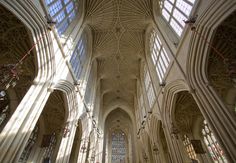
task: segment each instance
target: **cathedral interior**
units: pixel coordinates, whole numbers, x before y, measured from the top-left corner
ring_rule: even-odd
[[[236,0],[0,0],[0,163],[236,163],[236,157]]]

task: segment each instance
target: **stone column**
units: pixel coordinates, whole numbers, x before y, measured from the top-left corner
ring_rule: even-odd
[[[177,135],[173,135],[173,134],[171,127],[173,126],[165,125],[163,122],[163,128],[164,134],[166,138],[167,143],[170,154],[171,160],[173,162],[184,163],[184,161],[182,157],[182,156],[178,143],[178,139]]]
[[[42,20],[44,19],[42,15],[39,14],[38,9],[36,12],[35,7],[31,1],[21,0],[11,1],[5,0],[1,0],[0,3],[3,5],[19,18],[28,28],[32,35],[35,43],[37,42],[36,49],[36,55],[38,67],[37,77],[35,79],[32,85],[18,106],[6,125],[2,131],[0,137],[0,162],[9,163],[19,161],[16,160],[21,153],[25,146],[34,128],[39,117],[50,94],[48,90],[51,84],[50,82],[52,77],[53,67],[52,61],[53,61],[49,46],[51,46],[49,34],[40,40],[38,39],[47,32],[45,24]]]
[[[42,88],[42,86],[34,86],[33,84],[17,108],[1,133],[0,138],[0,149],[1,153],[0,158],[0,162],[14,162],[18,161],[16,160],[24,149],[24,147],[29,139],[30,135],[34,128],[43,109],[50,94],[51,93],[47,91],[47,88]]]
[[[209,76],[206,74],[207,64],[210,48],[202,38],[204,36],[210,42],[218,25],[229,15],[236,10],[236,6],[235,1],[227,0],[219,0],[217,1],[212,1],[208,8],[204,13],[198,20],[198,23],[196,27],[198,34],[193,35],[191,42],[192,43],[189,54],[189,59],[187,67],[188,71],[188,78],[191,85],[195,90],[192,94],[198,105],[200,110],[204,117],[206,119],[218,141],[226,155],[228,162],[235,162],[236,158],[236,138],[235,140],[236,132],[236,118],[234,113],[233,115],[226,106],[223,101],[219,96],[211,85],[208,80]]]

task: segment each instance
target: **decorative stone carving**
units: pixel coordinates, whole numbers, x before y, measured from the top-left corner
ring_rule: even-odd
[[[236,50],[236,46],[235,48],[236,40],[236,17],[236,12],[234,12],[234,13],[224,20],[220,26],[216,29],[214,39],[213,37],[212,46],[223,56],[221,56],[211,49],[210,54],[209,52],[208,71],[209,79],[212,84],[212,85],[227,104],[227,100],[226,100],[228,93],[231,89],[236,89],[236,54],[235,56]]]

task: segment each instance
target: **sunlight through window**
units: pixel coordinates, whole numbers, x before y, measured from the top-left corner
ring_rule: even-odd
[[[154,90],[151,80],[150,75],[146,66],[144,68],[144,79],[145,89],[146,91],[149,104],[149,107],[152,108],[155,102],[155,97]]]
[[[72,55],[70,61],[71,64],[75,75],[77,79],[80,79],[81,77],[82,70],[83,70],[86,58],[86,53],[87,49],[86,48],[87,40],[86,35],[82,35],[82,36],[78,42]]]
[[[181,35],[185,26],[184,20],[187,20],[189,17],[193,7],[195,0],[163,0],[161,3],[161,11],[162,15],[167,22],[172,28],[176,33],[178,36],[182,36]]]
[[[224,155],[224,153],[217,141],[214,135],[208,125],[205,119],[203,123],[202,133],[204,138],[204,142],[206,145],[209,152],[210,156],[213,160],[216,163],[227,163],[227,161]]]
[[[126,142],[125,133],[121,131],[117,131],[112,133],[112,159],[111,157],[112,163],[125,163],[126,161]]]
[[[56,26],[58,33],[60,36],[65,32],[69,25],[75,17],[76,10],[75,3],[73,0],[45,0],[45,2],[48,8],[48,11],[50,15],[56,22]]]
[[[160,83],[164,83],[163,82],[165,75],[165,74],[170,63],[170,59],[158,36],[156,32],[153,31],[153,32],[150,39],[150,47],[151,57],[154,64],[156,68],[157,75],[159,79]]]

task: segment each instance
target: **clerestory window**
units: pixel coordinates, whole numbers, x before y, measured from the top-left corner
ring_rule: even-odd
[[[184,21],[188,19],[192,10],[195,0],[162,0],[160,6],[162,15],[167,22],[179,37],[182,33],[185,26],[185,25]]]
[[[144,105],[143,94],[140,94],[139,99],[139,106],[141,110],[140,112],[141,116],[139,117],[142,117],[142,120],[146,114],[145,106]],[[140,88],[141,90],[141,87]]]
[[[78,42],[72,55],[70,61],[72,68],[77,79],[80,79],[81,78],[81,74],[83,69],[85,65],[86,57],[87,48],[86,47],[87,43],[87,39],[86,35],[82,35],[82,36]]]
[[[170,63],[170,59],[163,45],[162,44],[160,39],[155,31],[153,31],[150,38],[150,47],[151,57],[154,65],[156,69],[157,75],[159,79],[160,83],[163,83],[167,69]]]
[[[56,22],[56,26],[58,33],[60,36],[65,32],[69,25],[75,17],[76,15],[76,10],[75,1],[71,0],[45,0],[45,2],[48,8],[48,11],[50,15]]]
[[[146,66],[144,68],[144,81],[145,89],[146,91],[149,104],[149,107],[152,108],[155,102],[155,97],[154,90],[151,80],[150,75]]]

